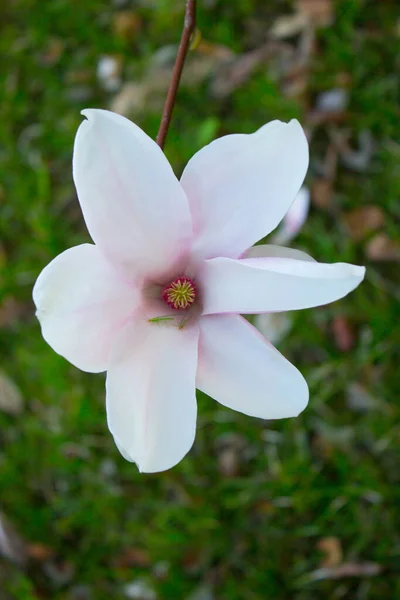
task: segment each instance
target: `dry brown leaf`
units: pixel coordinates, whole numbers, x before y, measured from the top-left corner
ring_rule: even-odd
[[[287,97],[294,98],[298,98],[301,102],[301,98],[308,88],[309,80],[309,75],[310,73],[308,67],[302,64],[298,66],[293,68],[286,76],[281,89],[283,94]]]
[[[30,543],[27,548],[28,554],[31,559],[42,562],[49,559],[54,556],[55,552],[52,548],[43,544],[39,543]]]
[[[128,82],[124,84],[118,94],[114,96],[110,105],[111,110],[125,116],[133,118],[144,111],[158,113],[162,110],[170,83],[173,66],[177,50],[175,46],[164,46],[154,55],[146,73],[140,82]],[[201,42],[198,49],[188,56],[187,63],[182,76],[181,87],[193,88],[200,85],[209,77],[218,71],[221,66],[231,61],[234,54],[224,46],[213,45],[207,42]]]
[[[116,557],[115,562],[115,566],[122,568],[138,567],[143,568],[147,568],[151,566],[151,558],[147,551],[143,549],[139,548],[132,547],[124,550],[120,555]]]
[[[182,559],[182,565],[185,571],[189,573],[194,573],[199,572],[204,562],[204,553],[197,547],[192,547],[186,551]]]
[[[114,18],[113,27],[114,31],[118,37],[120,37],[126,40],[131,40],[135,34],[139,32],[141,28],[142,22],[140,17],[135,11],[128,10],[124,11],[117,12]]]
[[[202,583],[192,591],[186,600],[214,600],[215,597],[212,588],[209,584],[204,584]]]
[[[265,61],[270,49],[267,44],[255,50],[246,53],[230,61],[224,61],[216,73],[211,86],[211,92],[215,97],[220,99],[228,97],[233,91],[241,86],[248,80],[255,70]]]
[[[317,207],[325,210],[329,208],[331,203],[331,198],[333,190],[332,183],[329,179],[325,178],[316,178],[311,187],[311,197],[313,204]]]
[[[309,22],[307,15],[303,12],[281,16],[274,22],[269,33],[272,38],[277,39],[286,39],[297,35],[304,31],[304,29],[308,26]]]
[[[307,115],[307,124],[311,126],[315,127],[323,125],[334,125],[341,124],[346,122],[348,118],[348,113],[345,111],[339,112],[330,112],[315,110],[311,110]]]
[[[336,87],[320,93],[317,97],[315,105],[316,111],[320,113],[331,114],[337,114],[341,115],[346,109],[348,105],[349,94],[347,89],[342,87]]]
[[[129,116],[133,113],[137,114],[137,113],[142,111],[146,105],[146,101],[148,96],[148,89],[145,84],[128,82],[130,83],[124,84],[121,90],[113,99],[110,107],[112,111],[124,116]]]
[[[372,238],[368,243],[366,247],[366,254],[371,260],[378,261],[400,261],[400,245],[391,239],[390,239],[388,235],[384,233],[379,233]]]
[[[265,500],[261,500],[254,504],[254,509],[256,513],[262,516],[268,516],[272,514],[276,509],[274,505],[271,501]]]
[[[350,138],[350,131],[335,131],[335,140],[340,156],[341,160],[345,167],[352,171],[364,173],[369,170],[375,147],[374,140],[370,131],[366,130],[360,132],[357,137],[356,145],[352,144]]]
[[[0,304],[0,327],[4,327],[13,323],[17,321],[21,316],[25,312],[26,306],[16,301],[14,297],[8,296],[3,299]]]
[[[130,582],[125,584],[123,588],[124,593],[124,597],[129,599],[144,600],[156,600],[156,594],[151,584],[147,580],[140,578],[140,577]]]
[[[326,27],[332,24],[334,20],[334,6],[332,0],[296,0],[296,7],[299,11],[307,16],[316,27]]]
[[[344,217],[350,234],[353,240],[358,241],[362,240],[370,233],[383,227],[385,220],[385,215],[381,208],[373,205],[369,205],[364,207],[356,208],[350,212],[346,213]]]
[[[8,414],[15,416],[20,414],[23,409],[23,401],[21,393],[19,389],[16,385],[5,373],[0,371],[0,410]]]
[[[346,317],[342,316],[336,316],[333,321],[332,325],[332,329],[335,343],[338,349],[343,353],[348,352],[354,347],[355,338],[354,337],[354,332],[350,322]]]
[[[347,401],[350,408],[359,412],[367,412],[378,408],[380,412],[387,412],[388,409],[384,402],[379,400],[375,397],[361,384],[357,382],[354,382],[349,384],[347,391]]]
[[[218,457],[218,468],[221,474],[226,477],[234,477],[238,475],[240,466],[240,462],[237,451],[232,448],[224,448],[220,453]]]
[[[243,455],[246,445],[246,440],[241,435],[234,433],[228,433],[219,437],[216,442],[217,444],[218,470],[226,477],[233,477],[238,475],[243,459]]]
[[[121,84],[122,60],[121,55],[104,55],[99,58],[97,65],[97,77],[100,84],[106,91],[114,92],[120,88]]]
[[[203,39],[202,39],[196,49],[196,53],[207,56],[211,56],[218,59],[223,60],[228,60],[232,59],[235,55],[233,51],[228,47],[221,44],[215,44]]]
[[[4,266],[5,267],[7,260],[6,252],[5,251],[4,247],[3,247],[0,242],[0,270],[3,270]]]
[[[0,556],[4,557],[16,564],[22,566],[26,563],[27,557],[26,544],[25,542],[16,531],[13,526],[3,513],[0,513]]]
[[[341,544],[339,539],[335,537],[327,537],[319,540],[317,546],[318,550],[319,550],[324,554],[324,558],[321,561],[321,568],[332,568],[337,566],[341,563],[343,554],[342,551]]]
[[[56,587],[61,587],[71,582],[75,574],[75,566],[70,562],[63,560],[57,560],[51,559],[43,563],[43,570],[45,574],[52,582]]]
[[[47,44],[41,56],[41,62],[45,67],[50,67],[56,64],[60,59],[64,51],[65,47],[65,42],[60,38],[52,37],[48,39]]]
[[[382,571],[382,566],[376,563],[370,562],[363,563],[343,563],[334,567],[317,569],[310,574],[310,580],[315,581],[330,579],[339,579],[351,577],[370,577],[379,575]]]

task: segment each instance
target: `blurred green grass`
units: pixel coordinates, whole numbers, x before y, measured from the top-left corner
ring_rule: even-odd
[[[19,386],[26,404],[18,417],[0,412],[0,506],[26,540],[51,550],[52,558],[34,561],[25,571],[0,558],[0,599],[33,599],[124,598],[124,584],[140,578],[150,583],[159,598],[185,599],[204,585],[210,598],[225,600],[348,598],[360,600],[391,599],[400,595],[400,537],[399,304],[400,291],[398,262],[370,260],[367,239],[355,240],[345,223],[348,212],[372,204],[384,211],[384,230],[394,242],[399,242],[400,194],[400,122],[399,99],[400,16],[397,1],[337,1],[334,23],[318,31],[316,48],[308,68],[306,88],[300,99],[283,94],[282,86],[260,67],[232,94],[218,99],[206,79],[181,88],[165,151],[179,173],[191,154],[214,137],[228,132],[251,132],[270,119],[299,117],[304,123],[317,95],[336,86],[339,77],[347,76],[350,101],[341,126],[354,144],[365,129],[373,136],[375,151],[367,168],[359,173],[339,164],[328,209],[313,205],[307,225],[294,243],[322,261],[346,261],[367,265],[367,279],[354,293],[334,305],[294,314],[293,329],[279,349],[302,370],[310,385],[310,405],[298,419],[267,423],[233,413],[200,395],[197,439],[190,455],[175,469],[159,475],[141,475],[120,457],[105,424],[103,377],[80,373],[46,346],[34,316],[30,289],[43,266],[65,248],[88,240],[75,196],[70,167],[74,136],[84,107],[108,107],[116,94],[105,91],[95,73],[101,55],[116,55],[122,64],[122,82],[143,80],[156,51],[179,40],[184,2],[83,2],[17,0],[1,8],[0,171],[0,332],[1,369]],[[199,3],[199,26],[207,42],[228,47],[240,55],[263,44],[270,24],[294,8],[290,1],[217,0]],[[317,544],[331,535],[340,541],[344,563],[377,563],[382,570],[377,576],[314,580],[312,576],[324,558]],[[310,187],[320,175],[318,164],[326,150],[331,123],[316,126],[311,145]],[[353,331],[353,349],[344,352],[334,335],[333,322],[343,316]],[[137,113],[137,122],[155,138],[160,112],[150,107]],[[355,384],[374,398],[371,406],[356,409],[348,399]],[[221,446],[238,443],[234,476],[227,476]],[[130,10],[132,36],[115,26],[121,12]],[[70,572],[65,581],[49,573],[49,564]]]

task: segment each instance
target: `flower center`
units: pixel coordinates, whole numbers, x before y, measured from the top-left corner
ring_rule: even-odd
[[[178,277],[168,284],[166,285],[161,294],[162,299],[173,309],[182,310],[189,308],[195,301],[197,292],[195,282],[188,277],[184,275]]]

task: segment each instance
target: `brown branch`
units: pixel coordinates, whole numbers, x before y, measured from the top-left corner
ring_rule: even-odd
[[[190,45],[191,38],[196,26],[196,0],[187,0],[184,21],[184,25],[175,64],[173,69],[171,81],[164,107],[160,125],[156,140],[157,144],[163,149],[168,131],[179,85],[184,64]]]

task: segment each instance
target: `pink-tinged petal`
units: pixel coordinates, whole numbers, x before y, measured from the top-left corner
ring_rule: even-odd
[[[156,279],[182,260],[188,250],[192,236],[192,225],[188,202],[184,192],[159,146],[138,127],[127,119],[109,111],[88,109],[81,112],[88,118],[80,125],[75,142],[73,160],[73,173],[79,199],[88,230],[92,238],[106,256],[132,273],[143,273]]]
[[[263,338],[259,332],[243,318],[237,315],[213,315],[201,318],[200,325],[199,360],[196,383],[198,388],[225,406],[248,415],[268,419],[276,419],[297,416],[308,404],[308,389],[307,384],[300,372]]]
[[[287,244],[300,232],[307,218],[310,204],[310,191],[303,185],[281,223],[273,238],[274,243],[279,244]]]
[[[123,281],[109,262],[105,259],[96,246],[89,244],[84,244],[66,250],[45,267],[39,276],[34,287],[33,296],[44,339],[55,351],[77,367],[87,372],[100,372],[106,370],[112,340],[126,320],[135,310],[138,304],[138,293],[134,288]]]
[[[216,140],[198,152],[189,162],[182,176],[181,182],[190,203],[195,233],[194,254],[200,258],[209,258],[220,256],[235,258],[274,229],[282,219],[292,203],[304,179],[308,165],[308,145],[302,127],[294,120],[287,124],[277,121],[269,123],[254,134],[229,135]]]
[[[195,437],[197,407],[195,393],[195,382],[197,362],[199,329],[197,324],[188,324],[181,329],[166,322],[150,323],[144,318],[128,324],[119,334],[113,345],[110,364],[107,375],[107,407],[108,425],[123,456],[137,464],[141,472],[157,472],[166,470],[177,464],[191,448]]]
[[[358,286],[364,278],[365,268],[345,263],[325,264],[314,261],[270,256],[265,258],[250,258],[235,260],[227,258],[218,258],[205,261],[201,273],[201,283],[203,307],[203,314],[228,313],[241,313],[246,314],[303,309],[326,304],[342,298]]]

